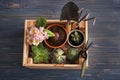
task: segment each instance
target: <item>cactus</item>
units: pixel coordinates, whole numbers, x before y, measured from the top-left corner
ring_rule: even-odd
[[[36,27],[39,27],[37,28],[42,27],[46,27],[46,18],[42,17],[41,17],[37,19],[36,23]]]
[[[71,63],[75,63],[75,61],[76,61],[78,57],[78,52],[79,54],[78,49],[74,48],[69,48],[67,52],[66,57],[70,62]]]

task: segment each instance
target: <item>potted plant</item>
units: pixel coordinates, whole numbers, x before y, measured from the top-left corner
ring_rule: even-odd
[[[55,49],[52,53],[52,63],[54,64],[58,63],[56,64],[65,64],[66,62],[66,55],[64,54],[64,50],[63,50],[59,48]]]
[[[68,35],[68,44],[73,47],[78,47],[82,46],[85,41],[85,38],[84,33],[77,29],[70,31]]]
[[[59,48],[65,45],[65,44],[67,40],[67,32],[63,25],[57,24],[53,24],[49,25],[46,29],[52,31],[55,35],[55,36],[50,38],[46,40],[44,40],[45,43],[48,47],[53,48]]]

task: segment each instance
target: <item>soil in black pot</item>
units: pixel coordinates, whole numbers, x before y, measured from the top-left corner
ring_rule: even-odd
[[[65,31],[62,27],[58,26],[52,26],[54,27],[50,27],[49,30],[53,32],[55,35],[55,37],[52,37],[47,40],[48,44],[52,45],[53,46],[59,46],[65,42],[67,35],[66,37],[66,32]]]

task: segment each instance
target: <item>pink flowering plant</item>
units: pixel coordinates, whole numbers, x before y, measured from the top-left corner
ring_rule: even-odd
[[[29,45],[33,45],[38,46],[39,44],[40,43],[44,41],[42,40],[48,39],[48,35],[49,36],[47,32],[45,32],[44,27],[40,27],[38,28],[34,26],[33,28],[32,26],[28,32],[27,38],[27,42]]]
[[[49,55],[47,50],[46,47],[44,47],[43,41],[46,39],[50,38],[48,37],[53,37],[56,35],[54,33],[49,30],[45,29],[46,25],[46,19],[43,17],[39,18],[36,22],[36,25],[28,29],[27,34],[26,40],[28,41],[26,41],[28,45],[30,45],[31,48],[30,48],[32,52],[30,52],[31,54],[32,59],[33,57],[33,62],[36,63],[48,63],[49,61]]]

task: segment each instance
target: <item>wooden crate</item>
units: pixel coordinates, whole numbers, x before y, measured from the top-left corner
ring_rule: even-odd
[[[30,56],[29,58],[29,47],[27,43],[26,42],[26,32],[28,27],[32,27],[34,24],[35,26],[36,20],[25,20],[24,33],[24,40],[23,55],[23,66],[29,68],[34,68],[38,69],[36,68],[43,69],[81,69],[81,67],[83,59],[80,57],[79,60],[79,64],[35,64],[34,65],[33,60]],[[80,24],[81,29],[85,34],[85,42],[87,42],[88,38],[88,22],[87,21],[85,22],[82,21]],[[58,20],[47,20],[47,26],[48,24],[57,23],[66,24],[66,21],[59,22],[61,21]],[[88,58],[87,61],[86,67],[88,67]]]

